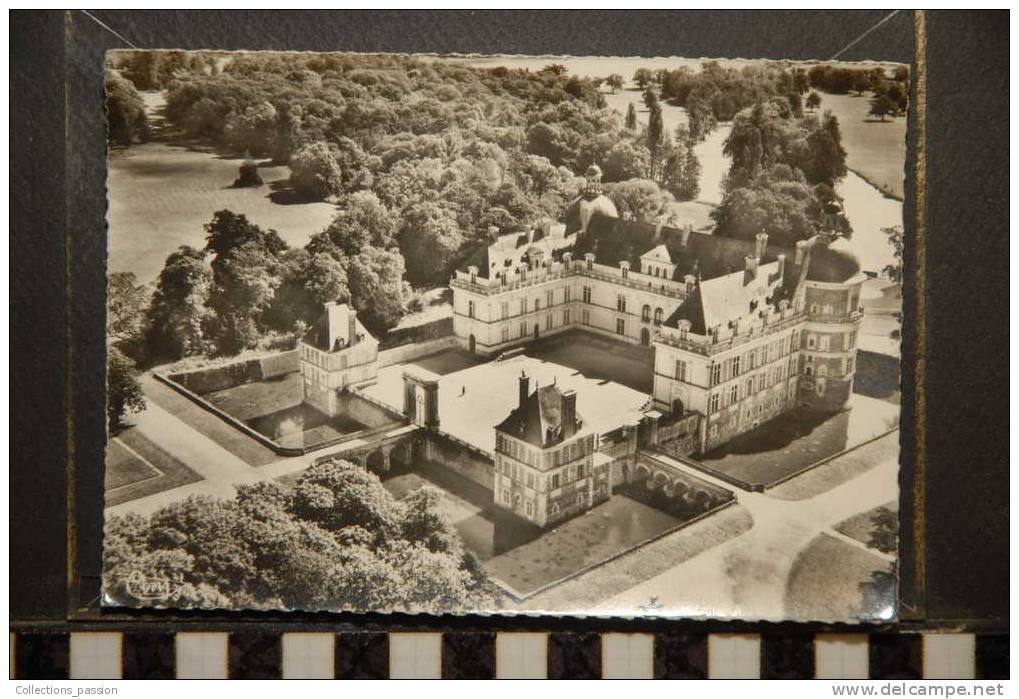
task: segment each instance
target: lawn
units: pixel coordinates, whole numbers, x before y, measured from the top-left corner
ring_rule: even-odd
[[[888,619],[893,615],[895,606],[894,587],[889,587],[892,564],[875,555],[823,533],[813,540],[797,557],[788,580],[785,599],[786,615],[790,618],[817,621],[833,621],[849,619],[871,620]],[[877,588],[886,594],[874,594],[875,573],[882,584]]]
[[[904,184],[904,170],[906,159],[906,117],[887,118],[883,123],[867,114],[869,110],[869,92],[863,96],[820,93],[822,101],[819,111],[831,110],[838,119],[844,147],[847,153],[847,166],[883,192],[899,200],[903,200]]]
[[[899,434],[897,431],[877,439],[835,459],[826,463],[823,468],[814,469],[772,488],[767,491],[768,497],[790,500],[801,500],[811,498],[834,488],[853,479],[875,467],[879,463],[890,461],[898,462],[900,450],[899,445]]]
[[[741,435],[719,448],[696,458],[706,466],[749,484],[766,486],[802,470],[815,463],[858,445],[887,432],[898,425],[899,405],[855,393],[850,400],[849,409],[833,414],[818,413],[804,409],[796,408],[757,428]]]
[[[137,430],[129,428],[114,436],[107,446],[105,479],[106,507],[110,507],[143,497],[202,480],[201,476],[153,443]]]
[[[871,546],[871,537],[876,528],[874,517],[883,511],[898,512],[898,501],[892,500],[880,506],[853,516],[834,526],[837,531],[867,546]]]
[[[218,210],[225,209],[244,214],[260,227],[276,229],[290,246],[303,246],[311,236],[327,227],[335,213],[335,206],[324,202],[288,203],[280,189],[289,176],[289,168],[262,164],[258,170],[266,186],[251,188],[232,188],[243,159],[221,156],[200,149],[155,140],[114,151],[108,159],[108,218],[110,242],[109,271],[133,271],[142,283],[153,282],[161,270],[166,257],[180,246],[204,247],[206,234],[203,228]],[[146,101],[150,112],[162,106],[162,95],[148,93]]]

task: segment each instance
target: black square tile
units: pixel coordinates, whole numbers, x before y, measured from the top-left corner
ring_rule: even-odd
[[[655,636],[654,647],[654,675],[656,679],[706,679],[708,668],[707,634],[687,633],[662,633]]]
[[[551,633],[548,638],[548,679],[599,679],[601,675],[601,636],[597,633]]]
[[[124,679],[174,679],[176,675],[176,658],[175,635],[171,633],[124,633],[122,643],[122,673]]]
[[[975,647],[976,677],[982,680],[1009,679],[1010,675],[1009,666],[1009,635],[977,635]]]
[[[815,665],[814,639],[812,634],[761,634],[761,679],[809,679],[814,677]]]
[[[486,633],[455,632],[442,634],[442,678],[447,679],[492,679],[495,675],[495,633]]]
[[[389,641],[387,633],[361,632],[339,634],[335,646],[335,675],[337,679],[386,679],[389,675]]]
[[[922,652],[922,639],[919,634],[878,633],[869,635],[869,674],[871,679],[908,680],[922,678],[923,657]]]
[[[50,680],[69,679],[69,635],[65,633],[29,633],[17,635],[15,651],[15,675],[17,679],[34,680]]]
[[[280,635],[254,632],[240,632],[229,634],[229,655],[228,659],[229,675],[230,679],[277,679],[281,677],[282,667],[282,648]]]

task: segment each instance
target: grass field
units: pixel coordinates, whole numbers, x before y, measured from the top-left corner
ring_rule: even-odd
[[[894,608],[894,597],[886,600],[866,599],[861,585],[871,582],[873,572],[889,573],[892,565],[878,556],[822,533],[797,558],[789,577],[786,593],[786,612],[790,618],[807,618],[820,621],[831,620],[890,618]]]
[[[178,460],[160,448],[135,429],[127,429],[112,438],[107,447],[105,480],[106,498],[106,508],[201,480],[200,476]]]
[[[847,166],[884,193],[902,201],[904,189],[903,184],[906,155],[906,117],[887,118],[885,123],[868,116],[869,106],[869,92],[862,96],[819,93],[822,99],[819,111],[830,110],[838,118],[847,155]]]
[[[838,524],[835,528],[839,532],[869,547],[872,533],[874,527],[872,519],[879,510],[883,509],[898,512],[898,501],[892,500],[880,506],[853,516]]]

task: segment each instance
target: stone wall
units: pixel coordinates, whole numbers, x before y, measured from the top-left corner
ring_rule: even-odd
[[[451,334],[425,342],[417,342],[379,351],[378,364],[379,368],[410,361],[417,358],[459,346],[456,337]]]
[[[450,315],[427,323],[401,328],[395,328],[389,331],[380,343],[380,350],[387,350],[410,344],[419,344],[453,335],[453,321],[452,312]]]
[[[427,437],[427,456],[428,460],[442,465],[485,487],[490,491],[494,489],[494,462],[490,456],[484,455],[462,443],[444,435],[430,432]]]
[[[169,375],[170,379],[192,392],[201,395],[293,372],[299,370],[299,355],[295,349],[262,357],[186,372],[181,372]]]

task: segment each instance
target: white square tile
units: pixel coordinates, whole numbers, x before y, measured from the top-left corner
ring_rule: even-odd
[[[923,675],[925,679],[975,679],[975,636],[971,634],[923,634]]]
[[[708,634],[708,676],[712,679],[758,679],[760,675],[760,636],[756,634]]]
[[[869,675],[869,642],[866,634],[818,634],[815,638],[815,677],[819,679],[867,679]]]
[[[122,675],[122,633],[71,633],[70,638],[70,679],[120,679]]]
[[[441,679],[441,633],[389,633],[390,679]]]
[[[283,633],[282,638],[282,679],[333,679],[334,673],[335,633]]]
[[[602,658],[602,677],[606,679],[652,679],[654,675],[654,636],[650,634],[640,634],[606,633],[601,636]]]
[[[543,633],[501,633],[496,634],[496,679],[547,679],[547,634]]]
[[[224,679],[228,677],[228,633],[185,632],[176,634],[176,670],[178,679]]]

